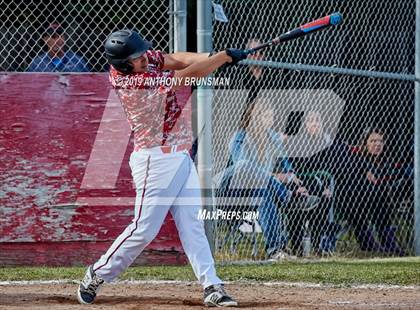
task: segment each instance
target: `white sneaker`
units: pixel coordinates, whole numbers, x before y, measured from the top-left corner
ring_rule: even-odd
[[[268,261],[272,262],[287,261],[293,260],[297,260],[297,256],[291,255],[285,252],[280,250],[272,254],[268,259]]]
[[[91,304],[93,303],[97,293],[99,292],[100,288],[100,287],[104,282],[105,281],[95,274],[93,270],[93,266],[89,266],[86,273],[84,278],[79,286],[77,293],[77,297],[79,302],[82,304]]]
[[[217,284],[219,285],[214,285],[207,287],[204,291],[204,304],[209,307],[234,307],[238,306],[238,303],[231,297],[225,292],[223,284]]]

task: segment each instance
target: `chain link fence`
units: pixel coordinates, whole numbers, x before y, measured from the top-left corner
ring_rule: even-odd
[[[254,47],[302,24],[337,11],[344,15],[343,25],[271,48],[252,56],[247,65],[224,69],[217,74],[230,79],[231,87],[216,89],[213,102],[213,141],[215,201],[217,209],[231,216],[229,220],[218,218],[216,233],[216,256],[222,261],[257,259],[278,259],[328,255],[358,257],[381,256],[401,256],[413,254],[414,196],[413,181],[414,121],[414,82],[402,80],[408,74],[414,74],[415,38],[415,1],[316,1],[298,0],[293,2],[271,1],[245,1],[217,0],[223,7],[229,22],[213,21],[213,41],[216,51],[229,47]],[[358,76],[355,70],[352,75],[321,73],[298,70],[300,64],[317,66],[396,73],[401,74],[401,80]],[[252,60],[265,61],[261,66],[252,65]]]
[[[155,48],[168,52],[171,44],[171,27],[170,0],[160,1],[110,1],[10,1],[0,0],[0,16],[2,23],[0,27],[0,71],[64,71],[75,72],[86,71],[95,72],[106,71],[107,67],[102,48],[103,43],[108,35],[113,31],[125,28],[138,30],[146,39],[152,40]],[[64,55],[59,54],[61,62],[56,60],[54,54],[63,45]],[[60,28],[52,34],[52,29],[56,29]]]

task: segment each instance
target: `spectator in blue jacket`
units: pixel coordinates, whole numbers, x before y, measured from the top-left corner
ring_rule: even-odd
[[[287,231],[284,226],[283,219],[284,215],[281,209],[296,197],[303,203],[313,204],[306,188],[302,186],[284,152],[283,145],[284,136],[273,130],[275,114],[272,107],[259,98],[247,107],[238,130],[234,133],[230,145],[230,163],[223,173],[223,180],[221,184],[229,189],[235,189],[237,196],[249,196],[259,198],[256,203],[259,214],[258,222],[261,226],[264,237],[266,254],[269,259],[279,259],[283,257],[287,242]],[[276,166],[281,168],[276,171]]]
[[[26,71],[29,72],[88,72],[89,69],[84,59],[80,56],[70,51],[65,51],[66,39],[64,29],[58,24],[50,24],[42,36],[42,40],[45,44],[47,48],[47,51],[40,54],[33,59]]]

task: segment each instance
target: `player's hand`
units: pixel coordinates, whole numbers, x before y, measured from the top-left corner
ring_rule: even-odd
[[[246,59],[248,55],[247,56],[246,50],[237,49],[233,48],[229,48],[225,50],[227,55],[232,59],[231,62],[228,62],[228,65],[234,65],[240,61]]]

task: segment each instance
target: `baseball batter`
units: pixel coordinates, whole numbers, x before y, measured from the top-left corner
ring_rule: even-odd
[[[137,32],[126,30],[111,33],[105,44],[105,52],[110,65],[110,81],[118,95],[134,134],[135,145],[129,161],[137,194],[132,222],[119,236],[104,255],[95,263],[89,267],[77,293],[79,303],[92,304],[103,282],[110,282],[122,273],[157,235],[169,210],[176,224],[181,242],[195,274],[204,289],[204,304],[208,306],[237,306],[237,302],[225,292],[222,281],[217,277],[213,259],[205,233],[203,222],[198,216],[201,205],[199,181],[195,166],[188,153],[192,134],[186,125],[187,121],[177,100],[175,89],[178,85],[174,85],[150,83],[151,79],[162,81],[166,78],[175,78],[179,81],[194,77],[204,77],[226,63],[233,64],[247,57],[245,51],[236,49],[228,49],[211,56],[206,53],[177,53],[164,55],[161,51],[151,50],[151,43],[143,40]]]

